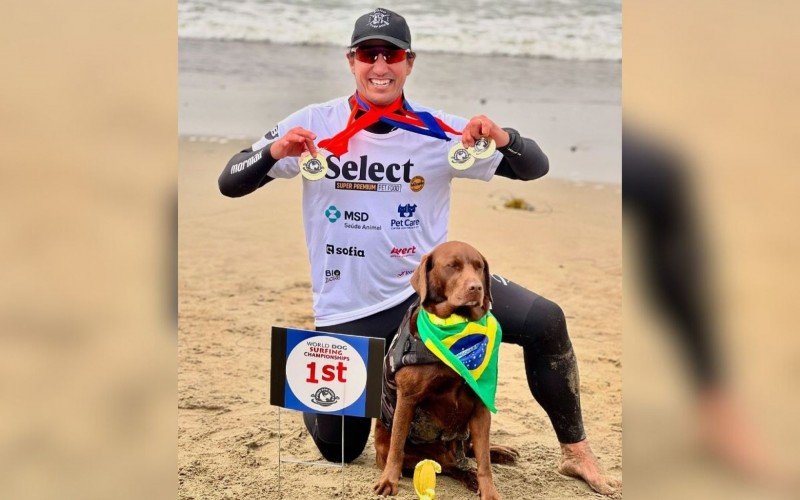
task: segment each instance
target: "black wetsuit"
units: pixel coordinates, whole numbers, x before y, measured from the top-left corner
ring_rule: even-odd
[[[564,313],[557,304],[495,274],[492,282],[493,312],[503,329],[503,341],[523,346],[526,375],[531,394],[547,413],[560,443],[574,443],[585,439],[580,403],[577,363],[568,334]],[[327,460],[351,462],[362,453],[370,433],[371,418],[345,417],[345,430],[344,457],[342,457],[342,416],[306,413],[303,420],[319,450]],[[258,151],[246,150],[234,155],[219,177],[219,188],[224,195],[232,197],[244,196],[273,180],[267,174],[275,161],[269,154],[269,146]],[[512,136],[508,145],[498,149],[504,156],[495,173],[511,179],[532,180],[544,176],[549,168],[547,157],[533,140],[521,137],[514,129],[505,129]],[[385,338],[388,347],[410,305],[417,299],[415,293],[402,303],[364,318],[336,325],[317,327],[318,331]],[[393,128],[379,121],[366,129],[373,133],[388,133]],[[503,371],[501,360],[500,377]]]

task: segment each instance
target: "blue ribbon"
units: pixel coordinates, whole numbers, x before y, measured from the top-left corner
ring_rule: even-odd
[[[415,114],[427,125],[427,129],[394,120],[385,116],[380,117],[380,121],[401,129],[415,133],[441,139],[447,141],[451,140],[439,125],[431,114],[427,112],[417,112],[413,110],[407,100],[404,98],[404,104],[407,110]],[[356,92],[355,97],[359,105],[368,112],[370,109],[366,102],[365,103]]]

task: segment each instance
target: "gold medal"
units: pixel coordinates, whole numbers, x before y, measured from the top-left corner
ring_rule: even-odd
[[[454,168],[458,170],[465,170],[471,167],[474,163],[475,159],[464,146],[460,141],[450,149],[448,156],[448,163]]]
[[[326,175],[328,168],[327,162],[322,153],[318,150],[317,155],[313,157],[310,153],[306,152],[302,154],[299,161],[300,171],[303,177],[309,180],[313,181],[321,179]]]
[[[475,146],[468,148],[468,152],[477,159],[485,159],[490,157],[496,150],[496,145],[494,139],[487,137],[481,137],[476,140]]]

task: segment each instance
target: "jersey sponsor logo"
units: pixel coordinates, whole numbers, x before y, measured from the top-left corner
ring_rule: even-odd
[[[369,25],[374,28],[381,28],[389,25],[390,15],[384,10],[380,8],[376,8],[370,15],[369,20]]]
[[[354,221],[363,222],[369,220],[369,214],[366,212],[346,211],[344,212],[345,218],[344,216],[345,220],[350,220]]]
[[[413,192],[418,192],[423,189],[425,185],[425,181],[424,177],[420,176],[416,176],[411,179],[410,183],[410,187]]]
[[[251,166],[262,158],[263,154],[263,149],[257,152],[257,153],[246,160],[235,164],[231,166],[230,171],[231,175],[237,173]]]
[[[340,270],[336,269],[326,269],[325,272],[325,283],[328,283],[333,281],[337,281],[341,279],[341,274]]]
[[[337,181],[335,184],[335,189],[344,190],[369,191],[378,192],[399,192],[403,189],[401,185],[385,183],[365,183],[355,182]]]
[[[383,229],[381,225],[351,223],[345,222],[344,227],[348,229],[363,230],[379,230]]]
[[[341,255],[365,258],[365,251],[361,250],[354,246],[346,247],[338,247],[330,244],[326,244],[326,253],[330,255]]]
[[[335,205],[330,205],[324,212],[325,217],[327,218],[329,222],[334,223],[341,217],[341,213]]]
[[[341,210],[332,204],[324,212],[325,218],[331,223],[336,223],[342,216],[344,220],[344,226],[346,229],[365,230],[381,230],[383,226],[372,224],[361,224],[367,222],[370,218],[370,214],[367,212],[359,211]]]
[[[409,247],[393,247],[390,253],[391,257],[403,257],[412,255],[416,254],[417,248],[416,246],[411,246]]]
[[[415,204],[399,204],[397,210],[400,217],[399,219],[390,219],[390,229],[416,229],[420,228],[420,220],[412,217],[416,211],[417,205]]]
[[[358,163],[351,160],[340,164],[335,156],[329,154],[327,158],[329,169],[326,175],[328,179],[335,180],[335,189],[381,192],[401,192],[403,183],[409,184],[412,180],[410,175],[413,164],[409,158],[404,164],[392,163],[385,165],[379,162],[369,162],[367,155],[361,155]]]
[[[279,134],[278,130],[278,126],[277,125],[265,134],[264,138],[269,141],[271,141],[278,138]]]
[[[404,218],[413,216],[413,215],[416,210],[417,206],[416,204],[410,205],[412,204],[399,204],[398,209],[399,217]]]
[[[407,276],[412,275],[414,271],[413,269],[407,269],[409,270],[404,270],[400,272],[396,275],[399,279],[400,278]]]

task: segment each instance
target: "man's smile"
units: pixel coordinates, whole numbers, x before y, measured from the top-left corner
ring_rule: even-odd
[[[370,84],[376,87],[377,88],[385,88],[389,86],[394,80],[392,79],[386,79],[370,78],[369,80]]]

